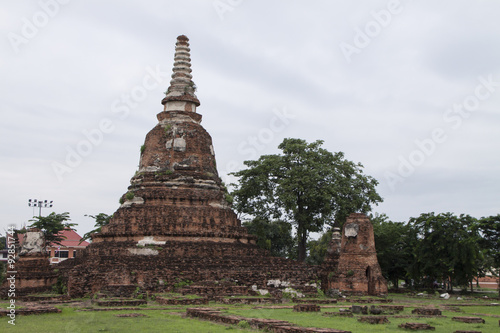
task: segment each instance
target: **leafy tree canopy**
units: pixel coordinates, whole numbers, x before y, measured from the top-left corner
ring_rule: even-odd
[[[476,219],[468,215],[457,216],[450,213],[435,214],[430,212],[410,219],[411,228],[416,232],[417,241],[414,250],[414,259],[410,270],[412,277],[416,280],[427,279],[427,285],[431,288],[433,280],[440,280],[447,281],[451,284],[466,285],[475,277],[478,271],[478,264],[482,259],[478,244],[478,234],[475,229]]]
[[[80,239],[80,243],[86,240],[90,240],[93,234],[98,233],[100,233],[103,226],[108,225],[113,215],[109,215],[102,213],[100,213],[96,215],[84,215],[90,217],[94,219],[95,220],[94,229],[90,231],[83,235],[84,236]]]
[[[371,210],[371,205],[383,201],[375,189],[378,182],[373,178],[363,174],[361,164],[345,160],[342,151],[334,154],[320,147],[324,141],[319,140],[309,144],[305,140],[288,138],[281,143],[278,148],[282,150],[282,155],[265,155],[254,161],[245,161],[246,169],[232,174],[239,178],[239,184],[232,184],[235,188],[232,194],[234,198],[234,207],[238,212],[248,214],[266,220],[281,219],[294,225],[297,229],[298,251],[298,260],[304,261],[306,256],[306,245],[309,232],[321,232],[325,224],[343,223],[348,215],[353,212],[367,212]]]

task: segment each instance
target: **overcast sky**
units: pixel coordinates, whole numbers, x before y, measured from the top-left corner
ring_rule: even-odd
[[[94,222],[84,214],[114,213],[138,165],[140,148],[148,131],[157,124],[156,114],[163,110],[160,103],[169,84],[176,38],[183,33],[190,38],[193,75],[205,128],[213,138],[219,174],[227,181],[227,173],[243,168],[243,161],[276,152],[284,137],[324,141],[324,149],[344,152],[346,159],[364,164],[364,172],[380,181],[377,190],[385,200],[373,211],[387,214],[392,221],[405,221],[426,212],[450,212],[478,217],[500,214],[500,109],[500,2],[495,0],[445,1],[275,1],[271,0],[127,1],[66,0],[0,1],[0,113],[0,233],[12,222],[19,228],[38,212],[28,206],[28,199],[54,200],[54,208],[42,208],[42,214],[69,212],[81,235],[91,229]]]

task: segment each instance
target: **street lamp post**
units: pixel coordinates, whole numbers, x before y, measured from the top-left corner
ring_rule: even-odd
[[[52,207],[53,205],[53,201],[44,200],[30,199],[28,201],[29,207],[39,207],[39,217],[41,217],[41,209],[44,208]]]

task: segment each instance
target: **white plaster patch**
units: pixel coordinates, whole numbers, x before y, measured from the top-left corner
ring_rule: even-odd
[[[214,155],[215,155],[214,149],[212,144],[211,146],[210,144],[210,148],[209,146],[211,154]]]
[[[291,294],[293,298],[294,297],[299,298],[304,297],[304,294],[300,293],[302,292],[299,292],[292,288],[285,288],[283,292]]]
[[[274,280],[268,280],[267,283],[268,286],[274,286],[275,288],[280,287],[286,287],[290,286],[290,282],[286,281],[282,281],[278,279]]]
[[[265,289],[258,289],[257,292],[262,296],[269,294],[269,291]]]
[[[359,225],[354,223],[352,224],[350,224],[346,225],[345,230],[345,236],[349,238],[352,237],[357,237],[357,236],[359,229]]]
[[[173,142],[173,149],[176,151],[185,151],[186,149],[186,142],[184,138],[175,138]],[[168,146],[168,143],[167,144]]]
[[[310,286],[316,288],[318,287],[316,283],[310,283],[312,284],[306,283],[305,286]]]
[[[161,169],[160,168],[159,166],[147,166],[147,167],[140,169],[139,172],[155,172]]]
[[[170,139],[166,141],[166,147],[167,149],[171,149],[172,147],[173,140],[171,139]]]
[[[28,231],[25,235],[24,244],[23,242],[22,248],[19,254],[21,255],[41,253],[44,251],[44,239],[43,232],[39,231]]]
[[[154,249],[149,248],[145,247],[147,248],[128,248],[128,250],[131,254],[136,255],[147,255],[145,256],[152,255],[158,255],[159,253],[159,251]]]
[[[137,245],[141,246],[152,245],[162,245],[166,244],[166,241],[155,241],[153,236],[145,236],[143,239],[138,241]]]

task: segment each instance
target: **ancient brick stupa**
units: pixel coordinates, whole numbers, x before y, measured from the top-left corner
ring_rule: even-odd
[[[6,277],[15,277],[15,281],[11,280],[5,280],[1,287],[0,295],[6,297],[9,291],[17,296],[22,296],[33,293],[51,291],[53,286],[57,281],[57,274],[49,263],[49,256],[46,251],[43,232],[36,228],[28,229],[24,234],[10,235],[8,233],[9,238],[22,238],[16,248],[20,250],[19,252],[15,251],[18,255],[12,265],[9,264],[7,271],[14,271]]]
[[[178,36],[176,46],[172,79],[162,103],[165,107],[157,116],[159,122],[147,135],[141,151],[139,170],[132,178],[128,190],[121,198],[121,204],[108,225],[102,228],[102,232],[93,237],[93,242],[68,270],[66,274],[69,295],[74,296],[92,294],[105,289],[134,290],[138,287],[150,291],[170,290],[177,285],[193,283],[190,288],[216,288],[224,280],[231,285],[225,289],[232,293],[245,292],[251,287],[260,289],[268,287],[269,281],[274,279],[273,285],[280,284],[277,280],[300,286],[314,279],[314,270],[301,263],[268,256],[266,251],[257,248],[254,236],[249,235],[238,219],[227,200],[227,192],[217,173],[214,150],[211,137],[200,124],[202,116],[196,112],[200,103],[195,94],[195,86],[192,80],[189,43],[187,36]]]
[[[181,35],[177,40],[172,79],[165,98],[161,101],[165,110],[157,115],[159,122],[147,135],[141,150],[139,169],[132,179],[128,191],[121,198],[121,206],[114,215],[109,225],[103,228],[102,232],[93,239],[94,244],[109,240],[138,242],[142,245],[161,245],[170,240],[199,240],[207,237],[213,240],[232,243],[237,242],[246,243],[253,240],[239,222],[226,199],[226,190],[217,173],[214,150],[211,137],[200,124],[202,117],[195,109],[201,104],[195,94],[195,86],[191,76],[190,51],[187,37]]]
[[[354,213],[349,215],[344,225],[342,234],[340,234],[339,229],[335,227],[323,267],[325,270],[322,281],[324,288],[333,290],[343,294],[360,295],[383,295],[387,294],[387,283],[382,274],[377,258],[375,246],[373,227],[366,214]]]

